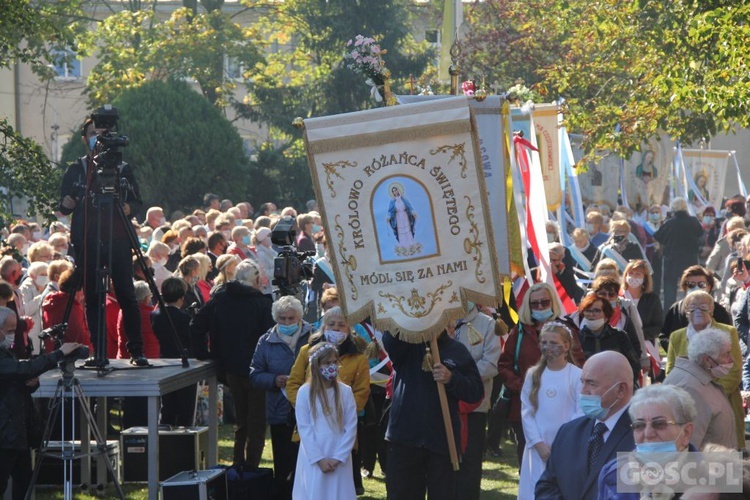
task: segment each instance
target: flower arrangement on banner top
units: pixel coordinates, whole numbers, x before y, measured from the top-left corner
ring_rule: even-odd
[[[346,44],[347,50],[344,54],[344,59],[348,68],[359,74],[363,75],[367,78],[366,83],[372,87],[373,91],[373,95],[379,102],[382,100],[377,87],[386,85],[391,75],[390,71],[385,67],[385,63],[382,56],[388,52],[384,49],[381,49],[373,38],[357,35],[354,39],[350,39]]]

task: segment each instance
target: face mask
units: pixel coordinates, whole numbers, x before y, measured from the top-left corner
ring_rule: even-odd
[[[625,235],[614,235],[613,237],[613,241],[616,243],[620,243],[624,241],[625,239]]]
[[[278,324],[277,326],[277,332],[287,336],[292,336],[298,329],[298,323],[293,323],[295,324],[288,325],[284,325]]]
[[[97,140],[97,136],[93,136],[88,139],[89,148],[92,152],[94,150]]]
[[[159,226],[164,226],[167,222],[166,218],[165,217],[161,217],[159,221]]]
[[[242,241],[245,246],[250,245],[251,241],[251,238],[248,234],[247,236],[243,236]]]
[[[548,243],[552,243],[555,242],[555,235],[551,233],[546,233],[547,235],[547,239]]]
[[[36,277],[34,281],[37,286],[40,287],[44,287],[49,281],[49,280],[48,276],[41,276],[41,275]]]
[[[617,400],[614,401],[609,407],[605,408],[601,406],[601,402],[602,396],[618,385],[620,383],[616,383],[601,395],[587,395],[581,394],[579,397],[579,407],[584,414],[590,418],[598,420],[603,420],[606,416],[611,408],[616,404]]]
[[[2,342],[0,342],[0,347],[3,347],[7,349],[11,349],[14,339],[14,335],[6,335],[5,337],[4,335]]]
[[[706,323],[708,319],[705,312],[698,310],[696,310],[689,314],[689,318],[693,324],[698,325],[702,325]]]
[[[344,341],[349,335],[345,332],[340,332],[335,330],[331,330],[325,329],[324,335],[327,341],[337,346],[344,342]]]
[[[625,279],[629,287],[634,288],[638,288],[642,286],[643,282],[643,278],[640,278],[629,276]]]
[[[68,250],[67,248],[64,248],[60,250],[60,254],[63,258],[67,256]]]
[[[602,318],[594,320],[584,318],[583,323],[582,321],[582,326],[586,326],[593,331],[598,330],[603,327],[606,322],[606,318]]]
[[[331,364],[329,365],[320,366],[320,372],[323,377],[329,381],[333,381],[337,379],[338,373],[338,368],[339,370],[338,364]]]
[[[237,226],[241,226],[243,221],[241,220],[243,219],[236,219],[235,221],[235,225]]]
[[[590,223],[586,223],[586,228],[587,232],[592,233],[594,232],[594,225]]]
[[[724,377],[729,373],[733,366],[733,363],[728,363],[726,364],[722,364],[715,366],[710,369],[710,372],[713,378],[718,379]]]
[[[703,224],[705,225],[709,225],[713,223],[714,219],[713,217],[708,216],[704,216],[703,219]]]
[[[649,220],[653,222],[659,222],[661,219],[661,215],[657,213],[650,213],[649,216]]]
[[[197,276],[195,276],[191,278],[191,283],[194,287],[196,285],[199,280],[199,277]]]
[[[22,255],[26,256],[29,249],[29,244],[27,243],[23,245],[20,251]]]
[[[226,241],[230,241],[231,239],[231,231],[227,230],[220,231],[224,237]]]
[[[543,322],[548,320],[552,318],[553,312],[551,308],[541,310],[532,310],[531,315],[532,319],[537,322]]]
[[[563,354],[564,350],[563,346],[556,345],[556,346],[549,345],[545,345],[540,348],[542,356],[546,358],[549,361],[557,358]]]
[[[676,441],[665,441],[661,442],[651,442],[636,444],[635,455],[636,459],[642,463],[655,462],[663,464],[674,461],[679,453],[677,448]],[[655,456],[654,454],[659,454]]]
[[[322,230],[322,226],[314,224],[312,227],[312,233],[318,233]]]

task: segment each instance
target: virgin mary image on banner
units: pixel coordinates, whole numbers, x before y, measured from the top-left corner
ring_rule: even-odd
[[[420,258],[434,254],[436,250],[431,203],[429,196],[421,184],[406,176],[400,176],[387,178],[376,188],[373,200],[373,213],[378,231],[379,246],[382,262]]]

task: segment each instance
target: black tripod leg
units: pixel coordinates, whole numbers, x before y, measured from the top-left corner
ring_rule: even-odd
[[[45,456],[49,455],[49,442],[53,426],[60,412],[60,408],[63,401],[63,397],[62,393],[63,387],[62,379],[58,381],[55,393],[48,406],[49,410],[43,433],[42,442],[36,457],[35,464],[30,483],[25,496],[25,500],[30,500],[33,494],[34,489],[37,482],[41,467],[42,462]]]

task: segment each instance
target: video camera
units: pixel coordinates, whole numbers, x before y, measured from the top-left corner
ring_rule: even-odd
[[[117,135],[117,123],[119,116],[117,109],[110,104],[106,104],[93,112],[91,117],[97,130],[105,130],[98,135],[94,151],[93,163],[97,177],[97,186],[100,192],[116,192],[118,167],[122,162],[122,152],[118,149],[129,145],[129,137],[122,135]]]
[[[68,325],[67,323],[61,323],[43,330],[39,335],[40,342],[48,338],[52,339],[56,347],[62,345]],[[66,356],[61,363],[78,360],[84,360],[90,357],[90,350],[88,346],[81,346]]]
[[[274,260],[274,279],[272,283],[279,288],[280,295],[292,295],[296,294],[303,279],[308,279],[312,277],[312,264],[307,258],[314,256],[316,252],[298,252],[293,245],[295,240],[296,231],[294,230],[295,220],[292,216],[286,216],[278,221],[271,234],[272,243],[280,247],[278,255]]]

